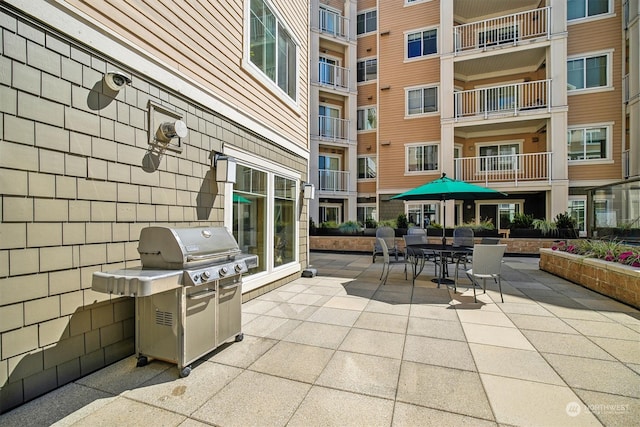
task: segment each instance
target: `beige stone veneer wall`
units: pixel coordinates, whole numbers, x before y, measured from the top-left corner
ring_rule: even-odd
[[[585,287],[640,309],[640,269],[620,264],[592,258],[588,258],[563,252],[554,251],[550,249],[540,249],[540,269],[564,278]]]
[[[66,39],[54,31],[41,26],[18,14],[0,7],[0,407],[0,413],[134,353],[134,299],[113,297],[91,291],[92,272],[139,266],[137,245],[140,229],[153,223],[176,226],[223,225],[223,203],[209,163],[211,150],[220,151],[223,142],[294,170],[306,179],[307,162],[258,135],[148,79],[123,64],[114,64],[98,53]],[[157,159],[149,152],[148,101],[180,114],[190,130],[180,154],[166,151]],[[131,74],[133,82],[116,93],[105,92],[101,83],[104,73],[114,67]],[[306,266],[306,227],[300,231],[300,263]],[[278,285],[292,280],[300,274],[279,279]],[[150,161],[159,160],[155,169]]]

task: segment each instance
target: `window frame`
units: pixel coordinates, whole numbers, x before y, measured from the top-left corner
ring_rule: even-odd
[[[271,78],[251,60],[251,23],[252,17],[251,4],[252,0],[245,1],[244,40],[242,66],[249,74],[267,88],[280,99],[297,112],[299,109],[301,87],[299,79],[300,75],[300,63],[301,43],[289,25],[280,12],[273,4],[271,0],[255,0],[260,1],[268,8],[275,18],[276,22],[275,51],[276,58],[275,65],[275,80]],[[278,60],[280,39],[279,34],[280,26],[286,32],[295,47],[295,69],[293,78],[295,82],[294,88],[295,92],[295,96],[293,97],[280,87],[278,78],[279,66]]]
[[[588,0],[582,0],[585,4],[585,15],[575,18],[569,18],[569,4],[567,1],[567,21],[568,25],[575,23],[585,22],[586,21],[607,18],[615,15],[614,10],[613,0],[607,0],[607,12],[602,13],[594,15],[588,15]]]
[[[612,155],[613,143],[612,139],[614,122],[608,122],[604,123],[600,123],[576,125],[567,126],[567,159],[568,165],[576,165],[595,164],[612,163],[613,161]],[[570,132],[577,130],[589,131],[595,129],[606,129],[606,135],[605,140],[606,148],[605,146],[606,157],[602,158],[584,159],[577,159],[573,160],[569,159],[569,150],[568,146],[570,142],[569,137]],[[583,147],[586,145],[584,142]],[[583,143],[585,140],[583,137]]]
[[[441,50],[439,45],[440,41],[440,30],[438,26],[431,26],[422,28],[409,30],[404,32],[404,62],[410,62],[422,60],[432,58],[438,56]],[[435,31],[436,37],[435,52],[433,52],[426,54],[423,53],[424,46],[423,42],[424,32]],[[420,33],[420,55],[413,57],[409,57],[409,36],[414,35]]]
[[[436,115],[440,114],[440,96],[439,92],[440,86],[439,84],[433,84],[429,85],[425,85],[409,87],[404,88],[405,92],[405,118],[412,118],[429,116]],[[422,106],[422,111],[419,113],[409,113],[409,93],[417,90],[421,90],[422,94],[421,98],[423,103]],[[435,111],[424,112],[424,91],[428,89],[434,89],[436,94],[436,100]]]
[[[377,64],[378,58],[376,57],[371,57],[367,58],[360,58],[356,63],[356,80],[358,85],[369,84],[377,81],[378,71],[378,62]],[[367,63],[371,61],[375,61],[376,65],[376,71],[375,78],[368,79],[362,80],[363,81],[358,80],[359,76],[359,68],[360,64],[364,64],[365,76],[366,78]]]
[[[377,8],[362,10],[357,13],[356,20],[356,37],[371,35],[369,34],[377,32],[378,26],[378,21]],[[368,23],[367,15],[375,11],[376,16],[375,17],[375,29],[367,29],[367,21]],[[364,16],[364,28],[365,26],[364,32],[360,33],[358,31],[358,21],[360,16]]]
[[[357,168],[356,172],[358,181],[372,181],[377,179],[377,156],[375,155],[361,155],[357,157]],[[373,160],[373,163],[375,167],[374,176],[364,177],[360,177],[360,161],[365,159],[369,160]]]
[[[567,87],[567,94],[569,96],[580,94],[611,90],[613,89],[612,82],[612,66],[613,50],[608,50],[604,51],[592,52],[576,55],[568,56],[566,65],[567,71],[567,86],[569,85],[569,72],[568,67],[570,61],[581,60],[585,63],[589,58],[606,57],[606,84],[602,86],[589,87],[585,87],[572,89]],[[584,82],[586,85],[586,71],[583,71]],[[582,70],[586,70],[585,66]]]
[[[426,173],[430,173],[439,172],[441,168],[441,154],[440,145],[441,145],[439,141],[433,141],[431,142],[418,142],[405,144],[405,175],[421,175]],[[409,169],[410,163],[411,150],[416,148],[421,146],[424,152],[424,147],[435,147],[437,151],[436,158],[437,164],[435,168],[431,169],[411,170]],[[424,167],[424,160],[422,165]]]
[[[486,173],[498,173],[507,171],[512,172],[516,172],[520,170],[519,157],[523,152],[524,140],[520,139],[518,140],[490,141],[476,144],[476,156],[478,160],[476,167],[477,173],[483,174]],[[514,145],[518,147],[518,151],[516,154],[516,158],[515,165],[509,168],[486,168],[487,162],[482,162],[482,157],[493,157],[491,156],[482,156],[480,152],[482,148],[493,147],[493,146],[497,147],[498,153],[500,153],[500,148],[503,146],[512,146]],[[495,156],[502,156],[498,154]]]
[[[373,132],[377,130],[377,105],[370,105],[368,106],[358,106],[356,113],[356,128],[359,133]],[[375,114],[375,120],[374,127],[370,128],[366,128],[360,129],[359,124],[360,126],[360,116],[361,112],[368,115],[368,110],[373,110]]]

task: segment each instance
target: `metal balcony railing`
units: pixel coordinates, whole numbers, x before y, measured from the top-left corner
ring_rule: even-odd
[[[551,85],[551,80],[535,81],[455,92],[454,97],[455,118],[482,116],[486,118],[492,115],[500,115],[509,114],[516,115],[524,111],[544,109],[549,110],[549,105]]]
[[[630,96],[629,78],[629,74],[626,74],[623,78],[623,90],[624,102],[627,103],[629,102]]]
[[[626,179],[630,177],[630,150],[627,149],[622,152],[622,159],[623,175],[624,179]]]
[[[347,68],[338,66],[324,62],[319,62],[318,79],[318,83],[337,89],[342,89],[349,90],[349,84],[350,70]]]
[[[349,142],[349,134],[350,120],[344,119],[334,118],[326,116],[318,116],[318,137],[344,143]]]
[[[517,45],[525,40],[550,36],[550,7],[537,9],[466,24],[454,27],[455,53],[478,49],[485,49],[492,46]]]
[[[468,182],[488,184],[498,182],[510,182],[517,186],[520,181],[546,181],[551,182],[551,153],[547,152],[539,153],[472,157],[454,159],[455,179]]]
[[[348,40],[349,38],[349,19],[333,11],[321,8],[319,10],[319,28],[322,33]]]
[[[319,191],[332,192],[336,193],[349,191],[349,187],[350,171],[339,171],[323,169],[319,171],[319,177],[318,181],[319,185]]]

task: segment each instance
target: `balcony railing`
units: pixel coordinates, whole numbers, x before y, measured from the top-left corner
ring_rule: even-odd
[[[456,179],[468,182],[481,183],[487,184],[498,182],[510,182],[517,186],[519,182],[526,181],[546,181],[551,182],[551,153],[545,152],[540,153],[488,156],[472,157],[454,159],[455,175]]]
[[[319,191],[332,192],[336,193],[341,192],[349,192],[349,187],[350,171],[339,171],[323,169],[319,171]]]
[[[319,62],[319,67],[318,82],[323,85],[331,87],[335,89],[342,89],[349,90],[349,81],[350,71],[349,69],[324,62]]]
[[[623,175],[624,179],[626,179],[630,177],[630,150],[627,149],[622,152],[622,157]]]
[[[454,27],[455,52],[460,52],[477,49],[485,49],[492,46],[517,45],[525,40],[550,36],[550,6],[533,10],[466,24]]]
[[[333,11],[322,8],[319,9],[319,28],[322,33],[349,40],[349,19]]]
[[[624,103],[628,103],[630,99],[630,88],[629,84],[630,84],[629,78],[629,74],[626,74],[623,78],[623,89]]]
[[[516,115],[524,111],[544,109],[549,109],[549,104],[551,85],[551,80],[536,81],[462,91],[454,92],[455,118],[482,116],[486,118],[492,115],[502,115],[509,114]]]
[[[350,120],[344,119],[334,118],[326,116],[319,116],[318,136],[322,138],[340,142],[349,142],[349,134]]]

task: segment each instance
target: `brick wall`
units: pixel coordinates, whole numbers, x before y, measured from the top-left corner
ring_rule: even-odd
[[[0,240],[0,413],[44,393],[134,353],[134,299],[114,298],[91,290],[92,272],[138,266],[137,241],[141,228],[153,224],[184,226],[223,225],[223,203],[210,167],[210,150],[220,151],[224,142],[306,175],[306,160],[287,152],[255,134],[119,64],[110,63],[105,57],[59,36],[56,32],[32,23],[0,7]],[[149,101],[180,115],[190,131],[179,153],[154,151],[149,144]],[[102,79],[107,69],[124,69],[134,77],[132,83],[114,94],[103,88]],[[306,246],[300,246],[301,264],[306,265]],[[304,227],[299,242],[307,242]],[[296,277],[280,279],[279,285]]]

